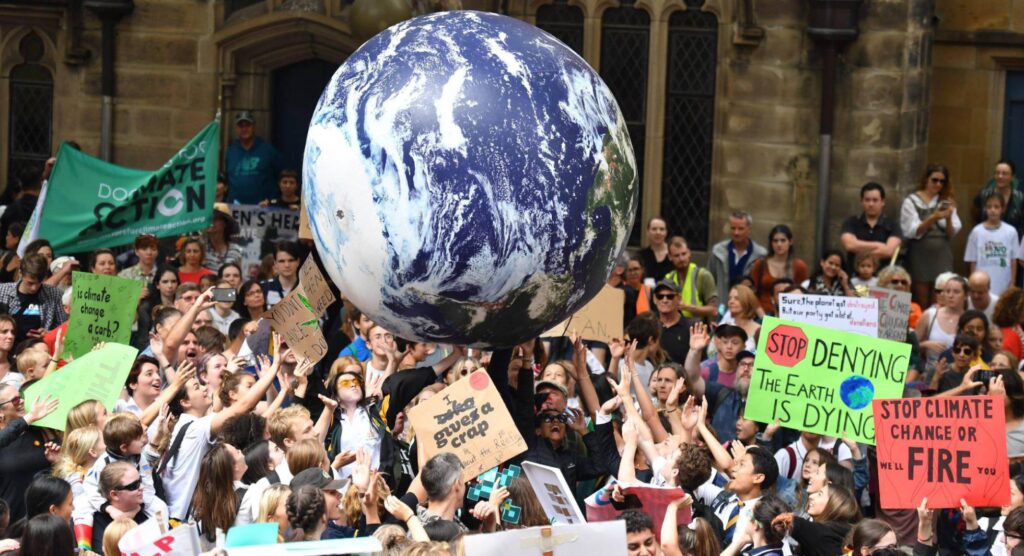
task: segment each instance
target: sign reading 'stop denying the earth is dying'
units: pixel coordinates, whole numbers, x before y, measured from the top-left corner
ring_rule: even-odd
[[[783,426],[830,436],[840,436],[845,432],[848,438],[874,445],[875,429],[871,404],[874,399],[898,398],[902,396],[905,375],[908,369],[910,349],[909,345],[821,327],[784,321],[769,317],[763,322],[745,413],[746,418],[765,423],[771,423],[778,419]]]

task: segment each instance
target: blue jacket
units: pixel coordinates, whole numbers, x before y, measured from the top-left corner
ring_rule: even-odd
[[[277,185],[277,177],[283,169],[283,157],[272,145],[257,136],[249,150],[244,149],[237,140],[232,142],[228,148],[226,156],[226,168],[229,185],[230,201],[241,204],[256,204],[265,199],[277,198],[280,194]]]

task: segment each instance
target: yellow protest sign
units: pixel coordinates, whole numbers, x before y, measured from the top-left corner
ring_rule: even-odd
[[[608,343],[613,338],[623,338],[625,292],[621,289],[605,285],[598,294],[571,317],[548,330],[540,337],[557,337],[570,335],[574,330],[584,339]]]
[[[428,458],[442,452],[451,452],[456,454],[464,466],[462,480],[467,481],[527,450],[526,445],[500,395],[486,371],[478,370],[448,387],[435,396],[413,408],[409,414],[410,423]]]

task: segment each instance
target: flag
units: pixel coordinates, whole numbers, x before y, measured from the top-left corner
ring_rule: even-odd
[[[63,144],[58,151],[55,164],[46,188],[45,197],[41,197],[25,235],[29,237],[42,237],[49,240],[55,253],[81,252],[132,243],[138,235],[146,234],[167,237],[205,229],[211,225],[219,157],[219,122],[215,120],[208,125],[159,169],[152,171],[124,168],[93,157]]]

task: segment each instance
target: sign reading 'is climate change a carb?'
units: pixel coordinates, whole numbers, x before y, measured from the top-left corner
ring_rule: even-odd
[[[785,427],[837,437],[845,432],[848,438],[869,444],[875,444],[875,427],[872,408],[873,399],[901,398],[909,363],[910,345],[812,325],[789,322],[769,317],[763,322],[745,413],[746,418],[769,424],[778,419]]]

